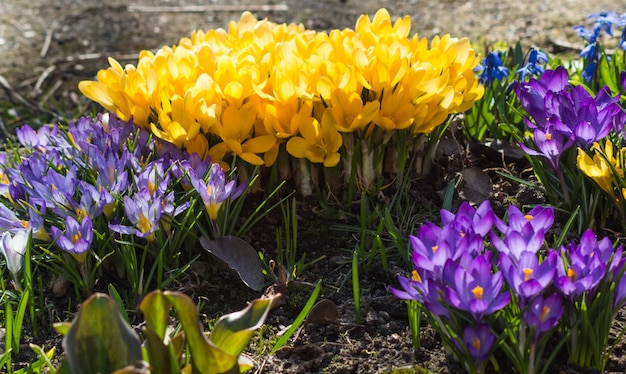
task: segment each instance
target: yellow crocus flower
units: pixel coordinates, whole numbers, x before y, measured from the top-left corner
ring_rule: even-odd
[[[310,117],[306,120],[301,122],[300,129],[301,136],[292,137],[287,143],[286,148],[288,153],[297,158],[305,158],[314,163],[322,163],[326,167],[334,167],[339,163],[340,159],[339,149],[342,145],[342,136],[336,129],[332,114],[329,110],[325,110],[320,124],[317,119]]]
[[[230,106],[224,109],[221,120],[214,125],[215,132],[223,141],[210,148],[209,153],[212,160],[221,160],[227,152],[232,152],[245,161],[253,165],[264,165],[264,160],[258,155],[268,151],[274,147],[276,143],[276,138],[269,135],[264,135],[253,137],[253,130],[256,120],[256,116],[257,112],[250,101],[241,107]]]
[[[388,10],[380,9],[372,17],[360,16],[353,29],[333,30],[328,33],[306,30],[303,25],[273,23],[266,19],[258,20],[249,12],[245,12],[225,30],[196,31],[172,47],[165,46],[155,52],[141,51],[136,68],[132,65],[121,66],[117,61],[109,59],[109,68],[99,71],[96,82],[83,81],[78,85],[81,92],[124,120],[134,119],[135,124],[151,131],[157,136],[187,150],[210,155],[217,162],[228,154],[235,154],[251,164],[269,166],[276,160],[280,143],[298,138],[289,147],[300,156],[306,148],[309,159],[335,165],[339,147],[348,147],[337,140],[339,132],[352,132],[375,143],[370,137],[376,126],[386,132],[381,139],[389,139],[393,131],[407,129],[415,134],[428,133],[445,121],[450,114],[467,110],[484,92],[473,71],[480,61],[467,39],[452,38],[448,35],[433,38],[431,42],[416,35],[409,37],[411,24],[409,16],[392,21]]]
[[[616,168],[620,166],[615,164],[615,160],[613,157],[613,146],[610,140],[606,140],[605,147],[604,156],[600,154],[601,150],[598,143],[594,143],[591,150],[595,150],[595,152],[592,159],[585,151],[580,148],[578,149],[577,164],[581,171],[591,179],[606,192],[615,197],[613,186],[615,182],[615,178],[610,163],[612,163]]]
[[[343,132],[351,132],[359,130],[364,130],[366,127],[376,116],[380,107],[379,101],[372,101],[363,103],[361,96],[356,92],[347,92],[341,89],[335,89],[331,94],[331,99],[332,105],[330,109],[337,126],[337,130]]]

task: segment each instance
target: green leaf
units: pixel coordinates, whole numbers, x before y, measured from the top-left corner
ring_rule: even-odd
[[[171,356],[172,353],[164,343],[157,333],[149,328],[145,327],[142,330],[146,342],[146,346],[150,365],[152,369],[151,374],[173,374],[177,372],[172,359],[177,359]]]
[[[77,317],[65,336],[62,344],[67,356],[67,362],[70,373],[109,373],[136,363],[142,360],[142,353],[140,339],[130,326],[126,323],[120,313],[118,304],[106,294],[96,293],[83,303]]]
[[[67,333],[69,330],[72,324],[69,322],[60,322],[58,323],[54,323],[53,326],[56,332],[62,335],[67,335]]]
[[[262,326],[270,310],[273,299],[256,299],[243,310],[223,316],[217,321],[209,338],[217,347],[230,354],[238,357],[248,344],[255,331]]]
[[[195,304],[189,297],[179,292],[165,291],[164,294],[175,309],[186,336],[188,345],[191,352],[192,372],[200,374],[225,373],[231,371],[239,372],[237,362],[237,357],[229,354],[221,350],[206,338],[200,323]]]
[[[289,339],[303,323],[314,305],[321,290],[321,281],[318,281],[312,293],[304,307],[298,315],[294,321],[284,334],[280,337],[270,352],[270,355],[274,353],[279,349],[286,344]]]
[[[144,315],[144,317],[147,327],[158,335],[161,340],[165,340],[165,332],[170,309],[171,309],[172,305],[168,298],[160,291],[154,291],[145,296],[140,304],[139,308]]]
[[[29,284],[20,298],[13,323],[13,337],[15,346],[15,353],[19,352],[18,348],[20,343],[23,326],[23,320],[26,313],[26,309],[31,298],[32,290]]]
[[[620,91],[618,81],[615,74],[611,68],[611,66],[605,54],[600,58],[598,71],[600,72],[600,77],[602,78],[602,82],[609,87],[613,94],[619,93]]]

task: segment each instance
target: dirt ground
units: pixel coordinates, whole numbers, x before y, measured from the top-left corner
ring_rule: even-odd
[[[258,17],[281,23],[302,23],[309,28],[319,30],[353,27],[359,14],[372,13],[384,6],[394,16],[410,15],[413,22],[413,32],[426,37],[446,33],[471,39],[479,46],[499,41],[521,41],[525,46],[536,45],[550,52],[576,54],[582,43],[571,28],[576,25],[588,25],[586,17],[593,12],[608,11],[626,12],[626,0],[553,0],[549,1],[491,0],[345,0],[267,0],[263,1],[187,0],[0,0],[0,103],[14,102],[15,106],[0,106],[0,129],[8,136],[12,126],[19,125],[22,118],[33,118],[31,110],[53,119],[70,105],[84,108],[87,102],[75,88],[78,81],[93,78],[98,70],[107,67],[106,57],[111,56],[123,63],[135,63],[139,51],[143,49],[155,50],[164,45],[172,45],[195,29],[226,28],[229,21],[238,19],[242,10],[250,10]],[[303,250],[311,249],[310,260],[324,254],[327,258],[311,268],[305,280],[313,283],[324,277],[326,286],[322,296],[337,305],[339,319],[334,323],[323,325],[308,325],[294,342],[274,355],[261,357],[256,373],[360,373],[383,372],[392,368],[406,367],[408,372],[418,372],[410,368],[420,366],[437,373],[457,373],[461,369],[449,361],[434,334],[425,329],[423,333],[423,347],[419,352],[413,349],[406,319],[406,306],[386,290],[388,280],[382,270],[375,267],[363,276],[362,294],[363,323],[356,325],[350,285],[338,286],[349,271],[349,265],[342,265],[346,253],[342,249],[355,247],[350,238],[339,237],[324,220],[312,216],[302,218],[299,246]],[[208,313],[218,315],[240,309],[246,301],[258,296],[241,286],[232,274],[214,274],[215,279],[227,279],[221,283],[231,285],[227,291],[206,278],[202,296],[216,308]],[[268,318],[269,331],[276,331],[291,323],[300,310],[284,308],[276,311]],[[626,372],[625,359],[619,356],[625,347],[618,345],[608,371]],[[256,248],[269,248],[275,238],[272,229],[266,238],[259,234],[251,243]],[[250,352],[262,352],[260,341],[255,341]],[[555,372],[579,372],[572,369],[559,367]]]

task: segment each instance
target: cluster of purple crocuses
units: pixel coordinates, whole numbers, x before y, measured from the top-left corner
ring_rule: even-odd
[[[623,136],[626,119],[626,113],[620,106],[619,95],[613,96],[608,87],[603,87],[594,98],[582,85],[575,85],[568,82],[569,77],[567,69],[561,65],[554,70],[546,70],[539,79],[531,79],[527,82],[516,82],[514,88],[521,105],[533,120],[525,118],[527,126],[533,131],[534,150],[524,143],[520,144],[524,151],[530,155],[539,155],[544,157],[549,167],[557,174],[561,173],[560,161],[563,153],[574,145],[588,151],[592,144],[606,137],[612,131]],[[626,71],[621,76],[624,88],[626,86]]]
[[[115,250],[116,241],[123,234],[136,236],[150,243],[159,232],[166,237],[182,223],[181,216],[189,209],[191,201],[200,197],[211,219],[215,219],[220,206],[226,199],[239,197],[245,185],[237,186],[235,180],[229,180],[220,165],[200,158],[195,154],[190,155],[171,145],[152,138],[147,131],[107,114],[100,114],[95,118],[85,117],[70,123],[66,131],[57,126],[45,126],[36,131],[27,125],[17,129],[18,147],[0,154],[0,230],[4,231],[1,249],[10,265],[9,269],[13,275],[19,271],[26,241],[21,239],[29,232],[36,241],[51,242],[64,253],[69,253],[81,265],[91,253],[101,260]]]
[[[467,203],[463,203],[456,214],[446,210],[441,210],[441,226],[427,221],[410,240],[414,269],[411,277],[398,276],[399,288],[389,288],[393,294],[402,299],[415,300],[424,307],[436,329],[469,372],[481,372],[488,359],[498,347],[510,344],[504,351],[519,372],[535,373],[544,344],[549,340],[541,338],[548,333],[553,334],[560,323],[565,329],[576,328],[577,314],[583,302],[588,306],[593,303],[598,289],[604,284],[614,284],[613,293],[607,300],[606,308],[614,312],[624,304],[626,281],[620,281],[626,260],[622,258],[622,245],[615,249],[608,238],[598,239],[592,230],[586,231],[577,243],[572,242],[554,249],[547,244],[548,233],[554,221],[554,208],[538,206],[525,213],[513,205],[509,207],[506,222],[498,217],[486,200],[475,209]],[[578,344],[596,344],[589,341],[578,335]]]

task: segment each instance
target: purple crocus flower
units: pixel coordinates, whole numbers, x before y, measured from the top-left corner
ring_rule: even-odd
[[[112,199],[106,190],[97,188],[89,183],[81,180],[78,183],[77,189],[80,195],[80,202],[75,202],[74,200],[70,200],[70,207],[80,220],[84,215],[89,216],[92,220],[100,216],[103,212],[106,201]]]
[[[483,361],[489,358],[491,350],[495,342],[496,338],[494,334],[492,333],[488,324],[481,323],[475,328],[471,326],[466,327],[463,332],[463,343],[467,348],[472,357],[478,361]]]
[[[592,230],[588,230],[581,237],[580,244],[570,243],[560,249],[561,255],[557,257],[557,272],[555,282],[556,287],[566,296],[573,299],[585,292],[593,291],[605,275],[607,267],[607,263],[603,262],[602,252],[606,242],[604,239],[599,243],[596,236]]]
[[[543,246],[545,238],[545,233],[549,230],[553,223],[554,219],[554,209],[551,207],[546,207],[538,206],[532,209],[525,215],[520,209],[512,205],[508,209],[508,224],[497,218],[495,225],[504,235],[502,239],[492,231],[491,234],[491,243],[499,252],[509,257],[514,263],[518,262],[520,255],[522,251],[529,251],[535,253]]]
[[[554,293],[546,298],[541,294],[534,297],[530,303],[530,307],[523,315],[524,320],[529,327],[535,327],[535,341],[537,341],[541,335],[556,326],[563,313],[564,308],[562,298],[558,293]]]
[[[43,126],[36,130],[29,126],[25,125],[16,129],[16,135],[19,143],[27,149],[36,150],[45,154],[50,143],[51,136],[56,136],[58,133],[58,126],[53,127]]]
[[[516,83],[515,90],[522,106],[534,121],[526,120],[527,125],[535,131],[534,138],[538,150],[531,150],[532,154],[540,154],[549,159],[551,166],[558,166],[558,155],[571,146],[570,138],[574,140],[578,146],[588,149],[590,145],[606,136],[614,126],[613,118],[621,109],[618,104],[619,100],[610,96],[608,88],[603,88],[595,98],[583,87],[569,84],[567,68],[560,66],[556,69],[547,71],[538,79],[531,79],[527,82]],[[526,152],[528,147],[524,146]]]
[[[48,203],[48,206],[52,208],[55,213],[65,216],[67,209],[71,206],[70,202],[73,198],[77,182],[76,167],[72,166],[67,170],[66,174],[62,174],[53,169],[49,169],[44,176],[36,176],[30,181],[33,187],[32,195]]]
[[[561,121],[558,129],[566,135],[573,135],[578,146],[587,149],[595,142],[606,137],[612,128],[611,118],[621,109],[618,104],[619,99],[611,97],[609,87],[603,87],[595,98],[582,86],[571,86],[567,92],[563,92],[559,95],[551,94],[546,99],[546,103],[552,98],[558,98],[549,104],[555,106],[550,110],[559,114]]]
[[[495,224],[499,231],[506,233],[510,230],[516,231],[526,236],[533,232],[541,230],[546,231],[550,229],[554,221],[554,208],[551,206],[537,206],[533,208],[525,214],[520,209],[514,205],[509,205],[507,212],[507,219],[508,223],[506,224],[501,220],[497,218]]]
[[[172,164],[172,173],[175,178],[181,178],[181,181],[185,187],[192,187],[189,183],[190,179],[204,179],[210,170],[213,163],[211,162],[210,157],[204,159],[194,152],[186,157],[185,159],[181,159]],[[182,177],[192,172],[194,175],[187,178],[182,178]]]
[[[619,270],[618,274],[620,278],[618,280],[615,276],[614,279],[617,279],[617,285],[616,283],[615,293],[613,297],[613,309],[618,310],[622,308],[626,303],[626,278],[623,274],[624,268],[623,269],[624,263]]]
[[[529,121],[527,123],[531,129],[539,128],[543,128],[552,113],[546,113],[546,109],[543,101],[549,92],[558,92],[566,90],[569,78],[567,68],[560,66],[553,70],[546,70],[539,79],[531,79],[527,82],[514,82],[514,88],[521,105],[535,121],[535,124]]]
[[[64,232],[55,226],[51,226],[51,234],[57,246],[63,250],[71,253],[76,260],[82,264],[85,260],[89,249],[93,240],[93,226],[91,218],[88,216],[84,216],[80,223],[73,217],[69,215],[65,217],[65,228]]]
[[[221,204],[228,199],[235,199],[240,196],[246,186],[243,184],[236,186],[236,180],[226,181],[226,176],[224,171],[218,163],[214,163],[210,168],[208,182],[206,182],[194,173],[189,173],[190,182],[194,188],[199,194],[203,202],[211,220],[216,220]]]
[[[408,278],[403,276],[398,276],[398,282],[401,288],[388,287],[389,291],[397,297],[406,300],[415,300],[425,306],[430,312],[443,317],[449,317],[449,312],[445,305],[444,295],[444,286],[436,280],[429,277],[430,273],[426,271],[417,269],[412,272],[412,277]]]
[[[0,231],[9,231],[15,233],[29,227],[28,226],[28,222],[19,218],[15,213],[15,212],[0,202]]]
[[[485,200],[475,209],[467,202],[463,202],[459,208],[456,214],[446,210],[441,210],[440,214],[442,225],[445,226],[455,222],[459,223],[461,229],[471,230],[476,233],[482,236],[486,235],[491,229],[495,220],[495,214],[492,208],[491,208],[489,200]]]
[[[28,229],[30,229],[32,233],[32,237],[35,239],[41,240],[49,243],[52,239],[49,234],[44,224],[44,215],[46,212],[46,206],[43,202],[42,206],[35,210],[36,207],[32,205],[29,208],[29,214]]]
[[[500,258],[500,265],[507,283],[511,288],[520,298],[521,306],[525,305],[526,301],[542,292],[546,287],[552,283],[554,277],[557,255],[555,251],[551,250],[540,264],[536,253],[529,251],[522,251],[516,262],[504,254]]]
[[[140,195],[141,194],[147,194],[146,199],[160,199],[166,192],[169,184],[170,176],[166,168],[162,159],[160,159],[149,163],[143,170],[134,176],[135,184]]]
[[[459,227],[458,223],[453,222],[442,228],[438,227],[429,221],[420,227],[417,236],[410,236],[409,240],[412,247],[412,258],[415,269],[424,269],[432,273],[435,279],[442,279],[444,265],[448,260],[452,260],[456,262],[460,265],[466,267],[473,258],[484,252],[484,241],[482,236],[473,232],[470,227]]]
[[[534,150],[528,147],[523,143],[519,143],[520,148],[529,155],[539,156],[543,156],[550,168],[560,174],[561,172],[559,164],[560,158],[563,152],[571,147],[574,143],[574,136],[566,136],[562,133],[556,130],[554,126],[547,126],[542,129],[534,129],[533,138],[537,150]]]
[[[126,218],[132,223],[132,227],[119,224],[110,224],[109,227],[112,231],[125,234],[132,234],[146,239],[150,241],[154,240],[156,231],[159,227],[159,223],[161,218],[162,205],[160,200],[148,200],[145,195],[135,195],[135,197],[124,196],[123,200]]]
[[[450,272],[454,269],[453,278],[454,283],[446,287],[446,296],[450,305],[458,309],[467,311],[472,314],[477,321],[481,319],[484,315],[488,315],[501,309],[506,306],[510,299],[510,293],[500,293],[503,283],[503,273],[499,271],[492,273],[491,257],[489,252],[474,258],[467,269],[460,266],[450,266]],[[450,260],[447,264],[451,264]]]
[[[444,263],[453,257],[453,247],[442,237],[443,229],[431,222],[427,222],[420,227],[416,236],[410,235],[409,240],[412,250],[411,254],[414,265],[416,269],[424,269],[435,274],[442,274]]]
[[[173,191],[161,197],[162,214],[167,216],[171,218],[175,217],[188,209],[190,205],[189,200],[177,206],[174,205],[175,200],[175,196]]]
[[[113,113],[99,113],[96,119],[96,125],[100,125],[110,137],[111,143],[111,147],[114,149],[121,149],[123,144],[124,144],[130,139],[134,139],[134,133],[139,132],[146,133],[145,138],[141,139],[147,141],[148,139],[148,135],[146,131],[134,125],[132,118],[128,121],[122,121]]]

